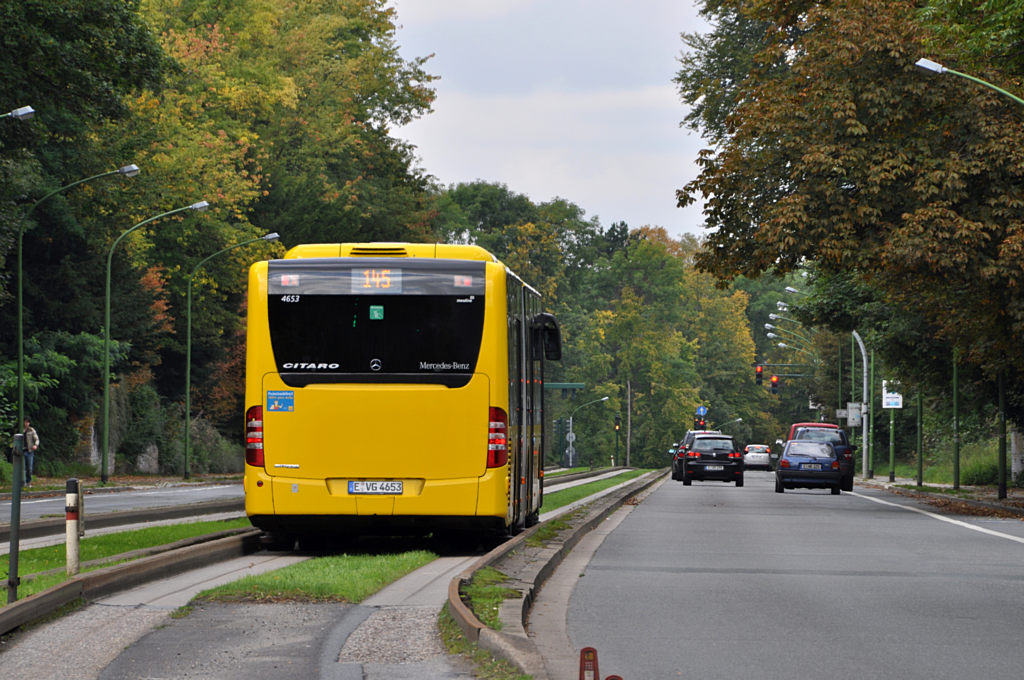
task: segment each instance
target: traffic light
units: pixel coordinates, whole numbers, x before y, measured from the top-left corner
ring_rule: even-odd
[[[700,416],[694,416],[694,429],[704,429],[706,426],[706,419]]]
[[[620,415],[616,414],[614,418],[614,429],[616,432],[620,431],[621,424],[621,420]]]
[[[757,385],[763,385],[763,373],[764,367],[761,365],[755,365],[755,380]]]
[[[778,375],[772,375],[770,378],[771,394],[777,394],[778,392],[779,384],[780,380]]]

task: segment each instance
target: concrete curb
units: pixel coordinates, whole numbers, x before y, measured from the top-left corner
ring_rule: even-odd
[[[521,598],[505,600],[502,609],[502,620],[507,630],[497,631],[489,628],[480,621],[461,599],[460,590],[462,584],[472,579],[474,573],[484,567],[497,565],[504,559],[524,546],[527,540],[548,522],[532,527],[481,557],[449,583],[447,609],[469,640],[512,663],[535,680],[548,680],[548,674],[536,645],[526,632],[525,625],[536,594],[566,556],[584,536],[620,507],[626,500],[654,484],[668,473],[666,469],[645,474],[618,490],[586,506],[588,510],[587,520],[575,528],[570,535],[560,542],[551,542],[534,555],[527,566],[514,574],[506,574],[513,583],[512,587],[521,593]]]
[[[95,598],[199,567],[212,562],[249,554],[258,550],[260,531],[254,528],[234,535],[213,534],[211,539],[195,545],[79,575],[59,585],[0,608],[0,635],[5,634],[20,626],[45,618],[64,606],[80,598]]]

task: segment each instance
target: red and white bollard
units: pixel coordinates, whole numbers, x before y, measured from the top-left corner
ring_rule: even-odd
[[[80,569],[79,556],[79,532],[81,497],[78,480],[73,478],[66,481],[66,573],[70,576],[78,574]]]

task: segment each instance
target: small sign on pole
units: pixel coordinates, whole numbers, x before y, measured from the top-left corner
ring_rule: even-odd
[[[896,391],[901,385],[896,381],[890,381],[882,380],[882,408],[887,409],[903,409],[903,399],[902,394]]]
[[[847,402],[847,425],[850,427],[857,427],[861,425],[862,411],[860,402]]]

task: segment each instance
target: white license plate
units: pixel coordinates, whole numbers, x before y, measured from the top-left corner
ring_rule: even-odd
[[[348,486],[348,490],[350,494],[368,494],[401,495],[403,492],[403,481],[349,481]]]
[[[720,471],[724,470],[724,466],[722,465],[706,465],[704,470],[711,471]]]
[[[806,470],[815,470],[819,471],[822,469],[821,464],[812,464],[808,463],[803,465],[802,468]]]

